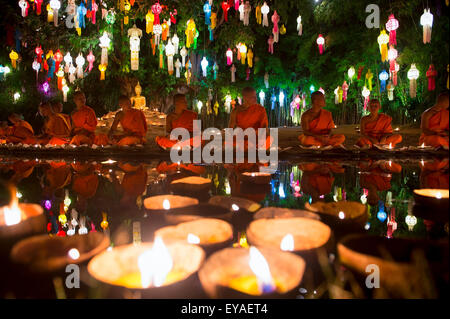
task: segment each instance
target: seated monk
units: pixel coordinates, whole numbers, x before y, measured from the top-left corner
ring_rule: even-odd
[[[251,87],[247,87],[242,90],[243,104],[235,107],[231,113],[228,128],[240,128],[245,131],[248,128],[253,128],[255,131],[257,144],[259,143],[258,138],[258,128],[264,128],[268,130],[268,119],[266,111],[264,107],[257,103],[257,99],[256,90]],[[273,141],[273,139],[268,135],[268,131],[265,133],[267,134],[264,146],[265,149],[269,149]],[[244,151],[248,149],[248,147],[256,147],[253,143],[249,143],[246,136],[245,138],[244,145]],[[232,146],[236,146],[236,142],[234,142]]]
[[[65,187],[71,183],[72,173],[70,165],[63,161],[53,161],[49,163],[49,167],[45,169],[45,185],[43,189],[44,196],[48,197],[49,196],[51,197],[57,190],[61,190]]]
[[[144,165],[138,165],[136,166],[129,163],[119,163],[119,168],[123,170],[124,174],[120,187],[122,191],[122,197],[120,201],[121,205],[126,206],[136,202],[137,198],[143,194],[146,190],[147,184],[147,173],[146,169]]]
[[[445,159],[436,159],[424,162],[421,166],[420,183],[421,188],[444,189],[449,189],[449,158]]]
[[[39,107],[39,111],[41,115],[45,118],[44,131],[44,135],[39,138],[40,144],[61,145],[68,144],[70,140],[71,124],[67,119],[67,118],[60,113],[54,113],[49,103],[42,103]]]
[[[126,96],[121,96],[119,99],[119,106],[122,110],[117,113],[108,135],[109,139],[114,143],[119,146],[123,146],[141,144],[145,143],[145,138],[147,131],[147,124],[146,119],[144,113],[140,110],[134,109],[132,108],[130,99]],[[114,135],[114,134],[119,124],[120,123],[125,134],[121,135]]]
[[[6,140],[7,144],[8,143],[36,144],[36,139],[34,136],[34,131],[32,127],[28,122],[24,121],[20,115],[14,113],[9,116],[9,120],[13,125],[7,129]]]
[[[422,145],[434,147],[436,148],[441,147],[448,149],[449,145],[449,95],[447,91],[439,95],[435,105],[427,110],[422,115],[421,124],[422,134],[420,137],[419,143]]]
[[[344,171],[340,165],[336,164],[326,164],[308,163],[299,165],[299,168],[303,173],[301,181],[301,190],[306,194],[311,196],[312,202],[316,202],[320,200],[326,195],[330,194],[332,192],[332,188],[335,178],[332,172],[339,173],[343,173]]]
[[[79,199],[86,200],[92,198],[96,193],[98,188],[99,182],[98,176],[95,172],[95,166],[91,164],[77,162],[70,164],[75,173],[73,176],[72,188],[78,195]]]
[[[329,146],[336,147],[342,145],[345,140],[345,136],[341,134],[330,134],[335,127],[331,112],[323,109],[326,105],[324,96],[319,90],[311,94],[312,107],[304,113],[301,118],[301,125],[304,132],[298,138],[302,146],[315,146],[322,147]]]
[[[188,107],[185,95],[181,94],[176,94],[173,98],[175,107],[175,111],[167,115],[166,122],[166,132],[168,136],[157,136],[155,140],[157,144],[161,147],[166,150],[170,149],[173,146],[178,143],[180,147],[188,146],[193,146],[193,138],[192,134],[194,129],[194,120],[197,120],[198,116],[196,112],[186,109]],[[170,132],[177,128],[183,128],[189,131],[191,135],[190,139],[185,141],[173,140],[170,139]],[[199,144],[194,147],[200,146]]]
[[[56,114],[60,114],[69,122],[67,123],[71,123],[71,117],[63,112],[63,104],[59,101],[58,101],[55,100],[50,103],[52,111]]]
[[[378,113],[381,107],[379,100],[374,99],[370,101],[369,108],[370,114],[366,116],[362,117],[360,125],[361,129],[361,133],[362,137],[357,141],[356,145],[362,148],[371,148],[375,144],[386,145],[390,145],[393,147],[402,141],[402,136],[398,134],[392,134],[393,130],[391,124],[392,118],[387,115],[382,113]]]

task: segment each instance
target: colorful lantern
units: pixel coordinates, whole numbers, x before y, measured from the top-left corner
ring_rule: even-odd
[[[395,69],[395,67],[396,59],[398,55],[398,51],[392,46],[390,46],[390,48],[388,52],[388,59],[390,63],[390,71],[394,71]]]
[[[37,61],[40,63],[42,62],[43,52],[42,48],[40,47],[42,46],[39,46],[35,48],[35,52],[37,57]]]
[[[206,25],[210,25],[211,23],[211,18],[210,20],[211,14],[211,6],[208,1],[206,1],[203,7],[203,10],[205,14],[205,23]]]
[[[62,90],[63,85],[62,81],[64,76],[64,72],[61,66],[56,73],[57,79],[57,84],[58,90]]]
[[[67,102],[67,94],[69,90],[69,88],[65,83],[62,87],[63,97],[63,102]]]
[[[362,95],[364,98],[364,112],[367,108],[367,107],[370,97],[370,90],[365,86],[364,86],[362,91]]]
[[[334,91],[335,97],[334,102],[336,103],[334,104],[339,104],[339,85]]]
[[[70,52],[67,52],[63,59],[65,63],[65,67],[64,71],[67,73],[69,72],[69,68],[73,61],[72,56],[71,58]]]
[[[74,65],[73,67],[72,63],[69,68],[69,82],[72,83],[74,82],[76,78],[75,75],[76,69]]]
[[[264,76],[264,83],[267,90],[269,87],[269,74],[266,72]]]
[[[239,47],[239,50],[241,61],[242,64],[245,65],[246,59],[247,50],[247,46],[245,44],[241,44]]]
[[[37,15],[40,15],[42,11],[42,6],[43,0],[34,0],[34,1],[36,5],[36,11]]]
[[[167,41],[167,38],[169,34],[169,27],[170,27],[168,22],[164,19],[164,21],[162,25],[161,24],[162,29],[162,33],[161,37],[163,41]]]
[[[99,71],[101,72],[100,80],[105,80],[105,73],[107,66],[106,64],[99,64],[98,69],[99,67]]]
[[[365,81],[366,79],[365,83],[367,87],[371,92],[372,90],[372,84],[373,74],[369,68],[368,71],[365,76]]]
[[[387,90],[388,98],[390,101],[394,100],[394,91],[395,87],[390,80],[387,85]]]
[[[325,41],[325,40],[321,34],[320,33],[316,41],[317,44],[319,49],[319,53],[322,54],[323,54],[323,48]]]
[[[397,19],[395,19],[394,14],[391,14],[388,19],[387,23],[386,24],[386,30],[389,31],[389,44],[392,45],[397,45],[396,36],[396,30],[398,29],[399,25],[399,23]]]
[[[178,57],[175,63],[176,74],[176,78],[180,78],[180,69],[182,65],[181,64],[180,59],[179,61]]]
[[[201,61],[201,67],[202,69],[203,77],[207,77],[207,70],[208,64],[209,64],[207,59],[205,58],[207,57],[203,57],[203,59]]]
[[[343,101],[346,101],[347,99],[347,95],[349,87],[346,81],[344,79],[343,85],[342,83],[343,97]]]
[[[227,63],[227,65],[231,65],[233,62],[233,53],[231,49],[229,48],[226,53]]]
[[[433,64],[432,63],[426,73],[426,77],[428,78],[428,90],[430,91],[434,91],[435,89],[435,77],[437,76],[437,72]]]
[[[240,15],[239,16],[240,21],[244,21],[244,3],[241,3],[239,6],[237,11],[238,11]]]
[[[400,68],[399,64],[396,62],[395,61],[394,70],[392,71],[390,71],[394,86],[398,85],[397,84],[397,75]]]
[[[145,17],[146,23],[146,33],[148,34],[153,32],[154,16],[154,14],[150,11],[152,10],[148,10],[148,12]]]
[[[85,63],[85,60],[81,53],[80,53],[75,60],[77,67],[77,78],[83,78],[83,67]]]
[[[156,46],[159,46],[160,39],[162,32],[162,26],[159,24],[154,24],[153,28],[154,40],[155,38],[154,42]]]
[[[250,48],[247,53],[247,60],[249,68],[252,68],[253,66],[253,52]]]
[[[381,61],[384,62],[388,60],[388,49],[387,45],[389,42],[389,36],[387,35],[385,30],[382,30],[379,35],[377,40],[379,45],[381,57]]]
[[[19,57],[17,52],[13,50],[12,49],[9,55],[9,57],[11,61],[12,67],[15,69],[17,67],[16,62],[18,58]]]
[[[46,6],[47,16],[47,22],[49,23],[53,22],[53,10],[50,6],[50,4],[49,2]]]
[[[249,21],[251,9],[251,5],[250,5],[249,1],[245,1],[244,8],[244,16],[243,23],[246,27],[247,26],[249,25]]]
[[[154,5],[153,4],[151,8],[153,15],[154,13],[154,24],[159,25],[160,23],[160,17],[159,17],[162,11],[162,8],[158,0]]]
[[[88,70],[90,73],[93,67],[93,64],[95,60],[95,56],[93,55],[92,50],[91,50],[88,55],[87,58],[86,58],[89,64],[88,65]]]
[[[130,37],[130,41],[131,63],[131,70],[135,71],[139,69],[139,59],[140,43],[140,39],[142,36],[142,30],[136,27],[134,23],[133,27],[128,30],[128,36]]]
[[[104,30],[103,35],[99,38],[100,42],[99,45],[102,49],[101,56],[101,60],[100,64],[105,65],[109,64],[108,63],[108,50],[110,43],[111,40],[109,39],[108,35]]]
[[[235,82],[235,78],[236,68],[234,64],[233,63],[230,69],[231,73],[231,82],[233,83]]]
[[[180,50],[180,54],[182,58],[182,66],[185,66],[186,65],[186,61],[187,51],[185,47],[183,46],[184,47]]]
[[[173,61],[173,57],[175,53],[175,48],[170,39],[169,40],[165,48],[165,52],[168,60],[168,72],[171,76],[173,73],[173,67],[174,69]]]
[[[213,66],[213,70],[214,74],[213,77],[215,81],[217,78],[217,76],[219,68],[216,62],[215,62]]]
[[[257,23],[260,24],[262,23],[262,17],[261,10],[261,6],[258,4],[255,9],[255,15]]]
[[[189,19],[187,23],[187,27],[185,32],[186,36],[186,47],[188,48],[192,47],[191,46],[194,42],[194,37],[196,34],[196,25],[194,20],[193,19]]]
[[[77,14],[78,14],[77,18],[78,24],[78,28],[85,28],[85,16],[87,12],[87,10],[83,1],[81,1],[80,4],[77,9]]]
[[[164,57],[165,47],[163,43],[160,43],[158,48],[159,50],[159,68],[162,69],[164,68]]]
[[[266,2],[264,2],[263,6],[261,8],[261,13],[263,16],[263,21],[262,23],[263,27],[267,27],[269,26],[268,21],[268,14],[270,11],[270,9]]]
[[[300,14],[297,18],[297,27],[298,35],[301,36],[302,34],[303,28],[302,23],[302,19]]]
[[[228,21],[228,10],[230,9],[229,5],[227,1],[223,1],[221,5],[223,11],[224,17],[224,19],[227,23]]]
[[[352,80],[355,74],[355,69],[352,65],[352,67],[350,67],[347,73],[348,75],[348,79],[349,77],[350,82],[352,82]]]
[[[383,92],[385,91],[386,87],[386,82],[389,78],[389,76],[388,72],[385,71],[387,70],[382,70],[379,75],[380,85],[380,91]]]
[[[40,69],[41,65],[37,60],[38,59],[34,59],[34,62],[32,63],[32,67],[36,72],[36,82],[38,79],[38,73]],[[3,69],[3,68],[1,65],[0,67]],[[0,79],[1,81],[1,76]]]
[[[431,41],[431,34],[433,22],[433,16],[430,12],[430,11],[429,7],[428,9],[424,9],[424,12],[420,19],[420,23],[423,27],[423,42],[424,44],[432,42]]]
[[[211,23],[210,27],[213,31],[216,28],[217,24],[217,14],[216,12],[212,12],[210,17]]]
[[[63,56],[59,49],[55,52],[54,56],[55,64],[55,69],[58,70],[59,68],[60,63],[63,61]]]
[[[270,35],[268,41],[268,50],[272,55],[274,52],[274,39],[273,35]]]
[[[273,24],[274,24],[272,32],[274,36],[274,42],[277,43],[278,43],[279,37],[279,29],[278,24],[280,20],[279,14],[278,16],[276,9],[273,14],[271,19]]]
[[[260,104],[263,105],[264,105],[265,101],[265,93],[264,91],[260,91],[259,94]]]
[[[419,70],[417,69],[415,64],[412,64],[407,74],[407,76],[410,81],[410,96],[411,98],[415,98],[416,96],[417,84],[416,80],[418,79],[419,75]]]
[[[28,9],[30,5],[29,5],[28,1],[24,0],[20,0],[18,4],[21,10],[22,17],[26,17],[28,14]]]
[[[58,26],[58,13],[61,6],[61,2],[58,0],[51,0],[50,2],[50,6],[53,11],[53,21],[55,26]]]
[[[91,16],[91,20],[92,24],[96,25],[96,14],[98,10],[98,6],[95,2],[95,0],[92,0]]]
[[[129,21],[129,17],[128,14],[131,9],[131,6],[129,2],[127,1],[126,0],[124,7],[124,12],[125,10],[123,24],[126,25],[128,25]]]

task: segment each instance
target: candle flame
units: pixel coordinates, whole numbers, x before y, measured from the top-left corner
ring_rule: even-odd
[[[239,206],[235,204],[231,204],[233,205],[231,207],[233,211],[238,211],[239,210]]]
[[[437,199],[441,199],[442,197],[442,196],[441,192],[437,192],[435,196]]]
[[[80,253],[79,252],[76,248],[73,248],[69,250],[68,255],[71,259],[76,260],[80,257]]]
[[[156,287],[160,287],[164,282],[167,276],[173,268],[173,261],[171,255],[161,238],[158,235],[155,239],[152,249],[146,251],[139,256],[138,261],[138,266],[140,270],[141,274],[141,282],[143,288],[149,288],[152,284]]]
[[[101,162],[101,164],[112,164],[116,163],[116,161],[111,159],[109,159],[106,161]]]
[[[169,210],[171,206],[170,203],[171,202],[167,199],[164,199],[163,203],[163,207],[165,210]]]
[[[294,239],[292,235],[293,234],[288,234],[283,237],[283,238],[280,245],[280,249],[284,251],[294,251]]]
[[[392,149],[392,143],[389,144],[389,149]]]
[[[4,217],[6,226],[10,226],[15,225],[21,222],[22,218],[22,214],[17,201],[13,201],[10,205],[3,208]]]
[[[266,293],[271,292],[275,289],[273,279],[271,275],[269,266],[266,260],[259,250],[255,247],[250,247],[250,253],[249,266],[258,279],[258,282],[261,292]]]
[[[345,213],[342,211],[340,211],[338,215],[340,219],[344,219],[345,217]]]
[[[423,142],[420,147],[423,148],[425,147],[425,144]]]
[[[200,238],[197,236],[191,233],[189,233],[187,237],[187,242],[190,244],[200,244]]]

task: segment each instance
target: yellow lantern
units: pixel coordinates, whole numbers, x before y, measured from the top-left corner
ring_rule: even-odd
[[[100,64],[98,67],[100,72],[101,72],[100,80],[105,80],[105,72],[107,67],[108,66],[104,64]]]
[[[211,16],[210,18],[211,22],[211,26],[210,24],[212,30],[214,30],[216,28],[217,24],[217,13],[213,12],[211,12]]]
[[[187,27],[185,32],[186,36],[186,46],[188,49],[192,45],[194,41],[194,37],[196,33],[196,27],[195,22],[193,19],[189,19],[187,23]]]
[[[124,6],[125,13],[124,20],[124,25],[128,25],[129,21],[128,12],[130,11],[131,7],[130,3],[127,1]]]
[[[280,34],[282,35],[286,34],[286,28],[284,24],[280,27]]]
[[[9,55],[9,56],[11,60],[12,66],[15,70],[16,66],[16,62],[18,58],[18,53],[13,50],[12,49]]]
[[[247,46],[245,44],[241,44],[239,47],[239,50],[241,58],[241,63],[244,64],[245,64],[247,51]]]
[[[249,68],[252,68],[253,66],[253,53],[251,49],[249,49],[247,55],[247,60]]]
[[[385,63],[388,59],[388,48],[387,44],[389,43],[389,37],[384,29],[380,32],[380,34],[377,39],[379,45],[381,57],[381,61]]]
[[[262,20],[261,7],[262,6],[258,5],[255,10],[255,14],[257,23],[260,24],[262,23]]]
[[[53,17],[53,10],[50,6],[50,3],[48,3],[46,7],[47,13],[48,11],[47,22],[51,23],[52,21],[53,23],[54,18]]]
[[[148,12],[145,18],[146,20],[146,33],[148,34],[153,32],[154,14],[150,11],[152,10],[148,10]]]

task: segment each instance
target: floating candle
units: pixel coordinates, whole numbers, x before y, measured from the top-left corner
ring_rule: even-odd
[[[198,200],[194,198],[182,196],[172,195],[158,195],[149,197],[144,200],[144,207],[149,210],[165,211],[194,205],[198,205]]]
[[[286,234],[288,235],[284,236],[282,240],[280,245],[280,249],[284,251],[294,251],[294,239],[292,235],[293,234]]]
[[[69,250],[68,255],[71,259],[75,260],[79,259],[80,255],[79,251],[77,250],[79,249],[73,248]]]
[[[170,205],[170,201],[168,199],[164,199],[163,203],[163,207],[165,210],[169,210],[171,206]]]
[[[193,234],[189,233],[187,237],[187,242],[191,244],[200,244],[200,238],[197,236]]]

